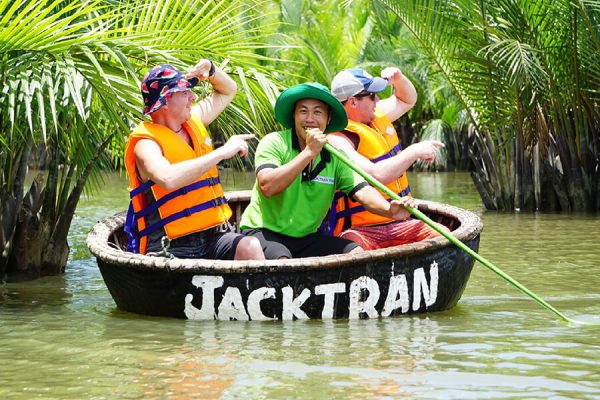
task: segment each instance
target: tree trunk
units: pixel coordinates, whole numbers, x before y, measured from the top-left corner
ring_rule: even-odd
[[[50,241],[44,254],[42,255],[43,259],[41,275],[57,275],[65,272],[65,270],[68,259],[70,248],[66,240],[56,244],[54,241]]]
[[[66,179],[66,183],[57,200],[58,186],[58,163],[53,160],[50,164],[45,186],[42,191],[43,178],[41,174],[35,178],[28,192],[23,198],[22,204],[18,214],[18,224],[14,236],[12,251],[8,252],[8,261],[6,271],[8,280],[34,279],[46,275],[56,275],[64,272],[67,262],[70,249],[68,243],[68,234],[71,223],[86,182],[94,166],[112,139],[108,137],[104,142],[100,144],[84,170],[79,172],[76,184],[69,190],[70,178]],[[68,174],[71,178],[73,169]],[[60,197],[65,195],[66,201]],[[45,210],[48,206],[52,210]]]
[[[17,218],[17,201],[10,193],[2,193],[0,197],[0,223],[1,221],[0,230],[0,281],[6,281],[6,270],[10,253],[12,246],[12,237],[13,239]]]
[[[2,200],[0,218],[1,218],[2,236],[0,239],[0,281],[6,281],[8,273],[11,253],[14,248],[14,238],[21,206],[23,199],[22,195],[23,191],[25,178],[27,173],[27,163],[31,147],[31,142],[27,142],[21,149],[14,150],[17,154],[15,157],[17,167],[15,171],[14,176],[10,176],[7,180],[12,181],[12,186],[6,191],[2,191],[1,200]]]
[[[49,230],[40,223],[38,212],[41,205],[41,189],[43,177],[39,174],[34,180],[28,192],[23,199],[21,207],[18,211],[17,225],[13,237],[13,242],[12,251],[9,255],[9,261],[7,271],[9,280],[18,280],[35,278],[39,276],[41,271],[42,251],[45,246],[46,241],[44,240],[49,234]]]

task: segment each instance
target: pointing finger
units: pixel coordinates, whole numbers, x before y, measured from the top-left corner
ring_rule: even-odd
[[[256,138],[254,134],[240,134],[235,136],[239,138],[240,139],[245,140],[245,141],[254,139]]]

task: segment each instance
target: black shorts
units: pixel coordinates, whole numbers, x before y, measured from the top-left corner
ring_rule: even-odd
[[[215,228],[212,228],[207,230],[190,234],[179,238],[173,239],[169,245],[168,252],[177,258],[185,258],[200,259],[198,258],[210,259],[233,260],[239,243],[245,236],[234,232],[222,232]]]
[[[318,232],[310,234],[304,237],[298,238],[288,236],[271,231],[267,229],[247,229],[242,231],[244,235],[256,237],[260,242],[266,259],[278,259],[284,257],[290,258],[311,257],[323,256],[333,254],[347,253],[359,246],[355,242],[338,237],[331,236]]]

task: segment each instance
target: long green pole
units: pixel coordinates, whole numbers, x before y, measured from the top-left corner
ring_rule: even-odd
[[[572,323],[600,326],[600,324],[574,320],[566,316],[555,308],[529,290],[523,285],[474,251],[440,226],[419,210],[411,207],[405,207],[412,215],[426,223],[446,238],[452,243],[470,255],[475,259],[505,280],[546,308],[563,320]],[[399,200],[400,197],[380,182],[368,174],[355,164],[353,160],[349,159],[347,155],[334,147],[327,142],[324,147],[361,176],[369,183],[380,190],[393,199]]]

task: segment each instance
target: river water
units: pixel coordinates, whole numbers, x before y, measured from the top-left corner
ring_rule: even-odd
[[[600,327],[568,325],[481,265],[476,264],[464,295],[455,308],[444,313],[383,319],[361,320],[261,322],[191,321],[141,316],[117,310],[105,286],[95,261],[85,247],[85,236],[95,222],[127,206],[126,182],[122,177],[108,176],[100,192],[82,199],[69,237],[72,248],[66,274],[25,283],[12,283],[0,288],[0,399],[160,398],[237,399],[337,398],[410,399],[600,399]],[[411,174],[411,185],[417,197],[453,204],[477,212],[484,220],[480,254],[571,318],[600,323],[600,216],[596,215],[499,213],[485,212],[467,173]],[[229,187],[245,188],[252,184],[252,177],[222,172]]]

